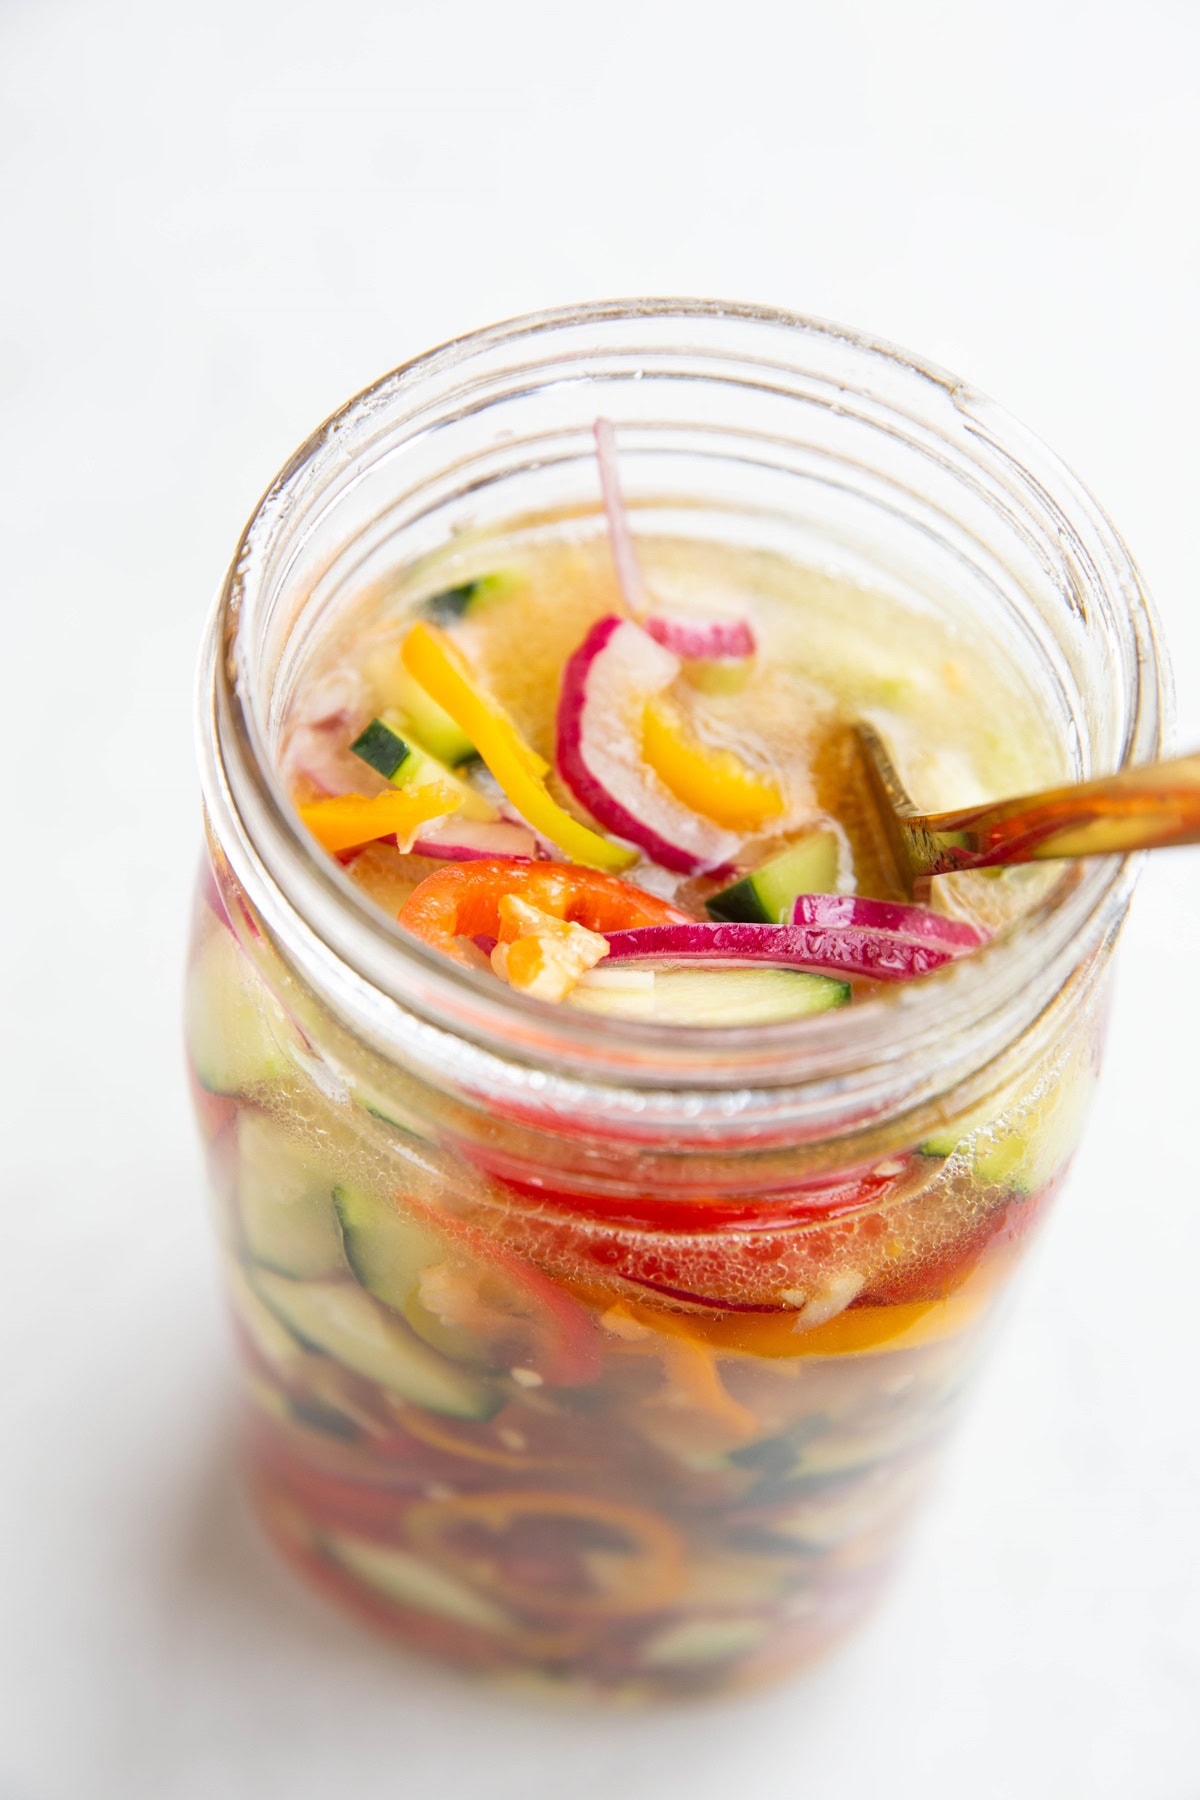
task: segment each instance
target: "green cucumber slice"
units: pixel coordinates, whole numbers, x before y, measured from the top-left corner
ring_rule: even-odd
[[[294,1334],[256,1292],[243,1268],[231,1259],[227,1259],[224,1273],[226,1290],[232,1311],[264,1363],[285,1383],[295,1378],[303,1368],[307,1354]]]
[[[420,611],[429,619],[443,626],[454,624],[469,614],[477,605],[487,587],[487,578],[469,581],[441,591],[429,597],[421,603]]]
[[[418,1122],[410,1113],[406,1113],[403,1105],[396,1097],[384,1093],[365,1080],[358,1080],[351,1085],[352,1098],[371,1116],[398,1133],[423,1145],[433,1145],[437,1141],[423,1126],[425,1121]]]
[[[627,970],[618,965],[591,971],[569,995],[567,1004],[596,1015],[618,1018],[642,1018],[663,1023],[699,1025],[740,1025],[766,1023],[814,1015],[845,1004],[850,998],[850,984],[834,978],[789,968],[740,965],[690,967],[676,964],[648,969],[644,965]]]
[[[376,716],[350,746],[351,752],[369,765],[386,779],[392,781],[412,752],[407,741],[382,719]]]
[[[449,1572],[396,1547],[336,1533],[324,1533],[318,1541],[325,1554],[364,1585],[397,1604],[486,1631],[501,1633],[512,1630],[513,1620],[499,1605],[474,1591]]]
[[[513,585],[513,577],[500,571],[462,583],[436,593],[423,601],[419,609],[422,615],[442,626],[451,626],[478,613],[485,605],[503,596]]]
[[[503,1402],[499,1390],[448,1362],[381,1307],[361,1288],[348,1283],[296,1281],[269,1270],[255,1269],[250,1277],[259,1296],[301,1341],[405,1400],[447,1416],[479,1420],[491,1418]]]
[[[363,1437],[363,1431],[357,1422],[338,1408],[319,1399],[305,1395],[287,1395],[285,1417],[288,1422],[344,1443],[355,1443]]]
[[[244,1371],[241,1380],[242,1393],[260,1410],[285,1425],[319,1433],[322,1437],[335,1439],[343,1443],[357,1443],[363,1434],[359,1425],[345,1413],[319,1400],[287,1391]]]
[[[347,1262],[361,1286],[390,1309],[403,1314],[416,1290],[422,1270],[445,1260],[445,1250],[433,1235],[400,1214],[387,1199],[362,1189],[341,1185],[334,1191],[333,1202]]]
[[[401,663],[388,677],[388,693],[394,709],[403,720],[408,735],[448,767],[456,767],[478,756],[475,745],[450,716],[426,691]]]
[[[358,1282],[377,1300],[402,1316],[420,1339],[442,1354],[480,1369],[497,1367],[480,1336],[439,1317],[424,1303],[419,1289],[422,1273],[447,1261],[445,1248],[434,1235],[400,1214],[387,1199],[359,1188],[339,1187],[333,1196],[346,1258]]]
[[[822,828],[811,833],[740,880],[710,898],[705,908],[713,919],[736,922],[790,923],[794,899],[801,893],[834,893],[837,889],[840,847],[835,832]]]
[[[1088,1072],[1078,1070],[1053,1084],[1039,1101],[1021,1111],[1012,1123],[976,1114],[920,1142],[919,1153],[941,1159],[960,1152],[966,1157],[977,1181],[1024,1195],[1036,1194],[1065,1165],[1078,1143],[1094,1084]]]
[[[302,1280],[333,1274],[344,1267],[341,1239],[332,1199],[333,1182],[327,1168],[268,1115],[247,1109],[240,1114],[237,1124],[238,1166],[237,1189],[243,1239],[250,1257],[260,1265]]]
[[[389,710],[371,722],[349,748],[399,789],[414,790],[436,783],[451,789],[459,799],[456,817],[492,822],[497,817],[495,808],[467,782],[463,780],[443,761],[403,735],[411,727],[398,711]]]
[[[210,1092],[229,1095],[242,1094],[263,1083],[281,1080],[292,1066],[268,1010],[273,1004],[257,982],[236,939],[227,928],[219,924],[204,938],[187,974],[185,999],[186,1043],[199,1084]]]

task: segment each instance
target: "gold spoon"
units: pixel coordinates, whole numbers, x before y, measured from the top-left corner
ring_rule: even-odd
[[[898,893],[908,898],[933,875],[1048,859],[1101,855],[1200,842],[1200,753],[1146,765],[1075,785],[1067,785],[1025,796],[932,815],[921,814],[912,803],[878,734],[861,722],[855,728],[869,789]]]

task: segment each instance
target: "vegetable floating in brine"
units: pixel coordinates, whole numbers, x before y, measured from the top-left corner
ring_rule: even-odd
[[[536,998],[605,1017],[673,1024],[768,1024],[852,1004],[887,985],[928,977],[986,942],[996,921],[950,914],[946,894],[921,908],[894,899],[854,750],[854,722],[871,699],[861,671],[835,663],[828,622],[809,614],[808,634],[764,589],[707,579],[696,550],[685,563],[657,540],[638,545],[621,493],[612,424],[601,419],[594,430],[608,537],[565,552],[512,548],[495,568],[455,577],[367,636],[361,656],[350,633],[343,666],[323,673],[342,695],[358,695],[359,717],[343,699],[344,751],[326,756],[322,770],[361,767],[360,791],[301,798],[300,815],[322,847],[347,864],[347,875],[415,934],[480,975]],[[895,709],[916,677],[873,677],[878,698]],[[955,668],[947,677],[950,699],[962,681]]]

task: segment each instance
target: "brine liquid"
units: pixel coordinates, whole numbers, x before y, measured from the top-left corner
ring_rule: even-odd
[[[869,893],[878,887],[877,842],[865,809],[848,727],[861,718],[878,728],[916,804],[934,812],[1048,786],[1065,772],[1062,751],[1047,730],[1037,696],[993,648],[953,628],[932,609],[918,612],[890,596],[791,564],[779,556],[690,541],[637,539],[654,606],[692,618],[750,618],[759,648],[751,665],[694,666],[683,686],[693,692],[706,736],[783,778],[792,833],[807,819],[833,818],[846,833],[845,887]],[[281,731],[281,767],[299,798],[327,791],[374,791],[384,785],[347,747],[360,728],[393,703],[392,685],[402,640],[431,594],[499,572],[499,592],[452,624],[452,633],[482,684],[506,707],[534,749],[553,765],[557,698],[563,665],[597,619],[623,608],[606,538],[596,535],[568,539],[531,530],[450,556],[365,592],[313,646],[295,676]],[[936,902],[990,927],[1010,917],[1046,888],[1047,871],[1027,868],[992,876],[940,878]],[[393,917],[414,886],[435,865],[375,847],[351,863],[351,876]],[[680,890],[643,862],[628,877],[662,892]],[[766,835],[747,846],[750,866],[780,845]],[[567,791],[551,776],[555,798],[578,813]]]
[[[189,982],[189,1047],[242,1365],[250,1478],[266,1524],[283,1551],[324,1591],[408,1644],[496,1677],[628,1698],[689,1694],[757,1681],[810,1658],[840,1635],[878,1592],[943,1439],[991,1313],[1068,1163],[1092,1081],[1097,1029],[1090,1008],[991,1102],[924,1141],[904,1137],[832,1166],[819,1145],[747,1160],[740,1187],[721,1145],[683,1159],[664,1145],[637,1157],[581,1119],[550,1140],[500,1110],[487,1119],[408,1073],[325,1053],[333,1022],[288,1012],[289,980],[219,856],[198,908]],[[750,670],[691,670],[708,730],[786,777],[794,814],[831,815],[844,835],[851,880],[871,891],[871,842],[842,753],[850,721],[867,717],[881,730],[918,804],[945,808],[1046,783],[1063,767],[1031,693],[988,652],[927,613],[768,557],[692,543],[638,540],[649,587],[664,608],[753,618],[761,652]],[[553,758],[554,704],[562,662],[617,598],[606,542],[531,533],[473,548],[363,594],[291,675],[279,732],[282,767],[293,792],[374,791],[347,743],[383,706],[413,610],[438,590],[502,569],[504,593],[454,626],[472,665],[542,755]],[[432,864],[380,844],[353,860],[351,877],[392,916]],[[946,882],[940,903],[986,922],[1020,911],[1042,875]],[[395,1249],[363,1255],[355,1218]]]

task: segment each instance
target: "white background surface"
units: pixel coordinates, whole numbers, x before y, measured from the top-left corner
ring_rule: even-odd
[[[375,1800],[401,1794],[483,1800],[836,1795],[839,1800],[1194,1800],[1200,1793],[1200,1582],[1198,1578],[1196,1041],[1198,852],[1177,853],[1148,870],[1126,939],[1100,1114],[900,1586],[856,1645],[803,1685],[733,1705],[640,1718],[541,1713],[482,1697],[393,1656],[313,1601],[263,1552],[227,1466],[228,1369],[177,1048],[179,970],[198,826],[190,721],[192,667],[204,612],[245,515],[284,456],[328,410],[383,370],[453,333],[536,305],[639,292],[708,294],[785,305],[878,332],[951,366],[1008,405],[1077,467],[1126,534],[1159,601],[1178,666],[1181,742],[1200,745],[1198,570],[1200,15],[1191,0],[761,4],[338,3],[0,0],[0,540],[6,752],[3,1037],[5,1251],[0,1277],[0,1800]]]

